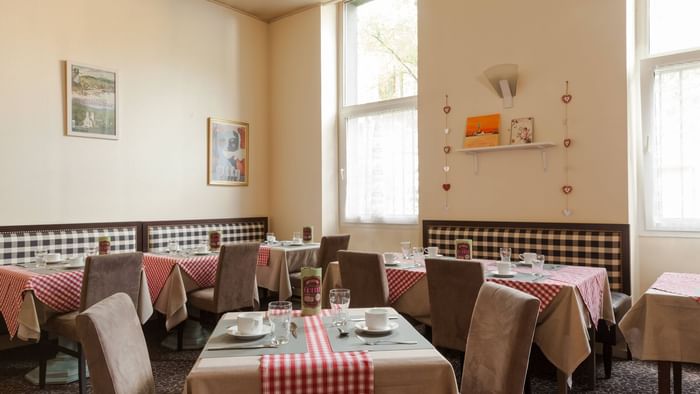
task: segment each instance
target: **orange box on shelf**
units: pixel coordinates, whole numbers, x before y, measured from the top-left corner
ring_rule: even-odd
[[[493,115],[488,115],[472,117],[467,117],[467,123],[463,145],[464,148],[470,148],[494,146],[499,146],[500,114],[491,114]]]

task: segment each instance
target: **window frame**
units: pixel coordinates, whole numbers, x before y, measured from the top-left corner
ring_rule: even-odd
[[[669,66],[686,63],[700,62],[700,48],[694,48],[664,53],[650,54],[650,0],[637,0],[636,27],[636,65],[638,69],[638,77],[641,130],[641,165],[640,172],[642,185],[640,194],[641,218],[644,225],[642,235],[652,235],[700,237],[700,223],[692,223],[688,226],[678,225],[655,225],[654,217],[653,194],[655,190],[654,175],[653,127],[655,70],[660,67]]]
[[[338,199],[339,206],[338,210],[339,220],[340,225],[363,225],[414,226],[419,223],[420,213],[420,205],[414,219],[409,222],[382,221],[378,220],[368,221],[346,219],[345,209],[347,186],[345,171],[347,167],[347,151],[346,147],[347,137],[347,120],[352,117],[359,116],[366,116],[390,110],[418,110],[418,95],[366,103],[346,105],[346,58],[345,53],[346,39],[345,35],[346,29],[346,14],[345,5],[353,0],[346,0],[339,3],[338,22],[339,33],[338,38],[338,128],[338,162],[339,166]],[[416,151],[419,152],[419,146],[416,146]],[[421,196],[417,195],[418,201]],[[418,138],[416,144],[418,145]]]

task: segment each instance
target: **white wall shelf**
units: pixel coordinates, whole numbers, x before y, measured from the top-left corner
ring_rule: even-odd
[[[480,153],[499,152],[525,150],[539,150],[541,154],[543,171],[547,171],[547,166],[546,149],[556,146],[553,142],[539,142],[537,143],[510,145],[503,145],[487,147],[457,149],[457,151],[472,155],[474,163],[474,174],[478,174],[479,167],[478,164],[478,157]]]

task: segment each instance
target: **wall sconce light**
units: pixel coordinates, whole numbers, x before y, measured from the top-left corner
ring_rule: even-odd
[[[485,76],[501,98],[503,98],[503,108],[513,108],[513,98],[516,94],[516,90],[518,75],[518,64],[499,64],[491,67],[484,71]]]

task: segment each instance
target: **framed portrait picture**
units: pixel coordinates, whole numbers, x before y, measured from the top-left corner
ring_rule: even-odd
[[[249,146],[249,123],[212,118],[208,118],[208,185],[217,185],[247,186],[249,181],[249,160],[248,156]]]
[[[112,139],[116,140],[119,136],[118,127],[118,116],[117,95],[118,79],[116,71],[100,67],[92,66],[66,61],[66,102],[67,114],[66,135],[95,138]]]

